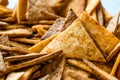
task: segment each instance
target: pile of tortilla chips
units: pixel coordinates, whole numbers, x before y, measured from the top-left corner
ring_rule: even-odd
[[[118,12],[115,16],[111,16],[105,9],[102,5],[100,0],[19,0],[14,9],[10,9],[6,7],[9,1],[5,0],[0,0],[0,80],[119,80],[120,78],[120,40],[120,24],[119,19],[120,13]]]

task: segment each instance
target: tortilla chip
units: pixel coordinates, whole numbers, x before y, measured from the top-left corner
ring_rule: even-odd
[[[31,44],[36,44],[41,41],[40,39],[36,40],[34,39],[33,41],[33,39],[21,38],[13,38],[9,39],[11,40],[22,43]]]
[[[41,37],[42,41],[44,39],[46,39],[55,34],[58,32],[60,32],[60,30],[61,30],[64,23],[64,18],[60,18],[56,19],[55,23],[51,26],[49,30]]]
[[[31,35],[32,35],[32,31],[25,29],[11,29],[13,30],[0,31],[0,35],[5,34],[9,36],[10,37],[27,37]]]
[[[119,22],[117,31],[116,36],[119,40],[120,38],[120,24]]]
[[[7,75],[6,80],[19,80],[20,78],[24,73],[23,71],[18,71],[20,72],[12,72]]]
[[[101,2],[97,7],[97,18],[98,22],[102,25],[104,25],[104,18],[103,11],[101,6]]]
[[[67,14],[67,15],[65,19],[65,21],[63,25],[62,31],[63,31],[69,27],[74,21],[77,17],[77,16],[72,9],[70,9]]]
[[[66,8],[63,8],[61,13],[60,14],[60,15],[65,17],[70,9],[74,9],[73,10],[76,14],[77,16],[81,16],[79,15],[83,12],[81,11],[84,11],[86,5],[86,1],[84,0],[69,0],[69,3],[64,7]]]
[[[87,3],[85,11],[87,11],[88,14],[91,14],[92,12],[97,6],[100,2],[100,0],[87,0]]]
[[[119,53],[115,62],[111,72],[110,74],[114,76],[117,70],[120,63],[120,53]]]
[[[110,53],[119,42],[119,38],[118,40],[113,34],[106,30],[103,26],[98,23],[93,19],[85,12],[84,11],[81,15],[80,19],[82,23],[92,38],[103,53],[104,55],[105,56],[110,54]]]
[[[48,19],[53,19],[54,20],[58,18],[58,16],[54,14],[54,12],[47,4],[44,0],[28,0],[28,2],[26,3],[28,3],[26,15],[26,19],[29,21],[38,21]]]
[[[7,6],[8,4],[8,0],[0,0],[0,5]]]
[[[0,71],[5,71],[6,69],[6,68],[3,58],[1,50],[0,53]]]
[[[89,66],[93,71],[95,76],[97,76],[101,78],[103,80],[119,80],[114,76],[113,76],[106,72],[97,67],[96,65],[89,61],[85,59],[83,59],[83,62]]]
[[[84,77],[89,77],[90,75],[91,74],[85,71],[74,67],[68,66],[66,66],[64,70],[63,76],[63,80],[78,80],[73,78],[69,75],[69,71],[73,71],[77,73],[78,74],[84,74]],[[74,75],[74,74],[73,73],[73,75]]]
[[[117,71],[117,78],[120,79],[120,64]]]
[[[4,34],[0,36],[0,44],[8,46],[10,46],[10,43],[8,35]]]
[[[12,13],[12,10],[4,6],[0,5],[0,15],[7,14],[8,13]]]
[[[57,33],[52,36],[42,41],[41,41],[35,45],[29,48],[29,51],[34,52],[39,52],[48,44],[60,33]]]
[[[32,47],[30,46],[32,45],[28,45],[20,43],[14,41],[10,41],[10,46],[14,47],[25,48],[23,49],[28,50],[28,48]]]
[[[35,65],[31,67],[24,70],[24,74],[21,76],[20,80],[29,80],[29,78],[32,74],[34,72],[40,68],[40,65]]]
[[[55,20],[43,20],[39,21],[21,21],[17,23],[20,24],[45,24],[48,25],[46,24],[50,25],[53,24]]]
[[[88,72],[93,73],[91,69],[81,60],[69,59],[67,60],[68,64],[69,64],[78,68],[84,70]]]
[[[120,43],[118,43],[108,56],[107,55],[106,61],[108,62],[113,59],[115,58],[113,57],[117,57],[115,56],[119,54],[120,47]]]
[[[69,70],[68,73],[70,76],[76,80],[92,80],[90,78],[86,77],[83,73],[79,73],[73,70]]]
[[[119,26],[118,25],[120,12],[118,12],[109,22],[106,28],[107,30],[111,32],[111,33],[115,35],[117,32],[117,30]]]
[[[55,51],[62,50],[63,50],[63,53],[65,53],[66,57],[71,58],[76,58],[80,59],[84,58],[95,61],[105,61],[104,57],[103,56],[92,40],[89,35],[85,29],[82,25],[79,19],[78,19],[74,21],[66,30],[62,32],[54,39],[40,52],[43,53],[51,53]]]
[[[60,9],[63,9],[65,5],[68,5],[66,4],[70,1],[68,0],[46,0],[46,1],[51,8],[57,13],[60,11],[62,10]]]
[[[63,56],[61,61],[58,65],[55,71],[51,73],[49,77],[48,76],[47,80],[61,80],[62,78],[62,76],[66,62],[66,58]]]
[[[19,24],[20,22],[25,20],[26,18],[25,14],[27,9],[27,0],[18,0],[17,11],[17,20]]]
[[[92,14],[91,12],[91,17],[96,21],[97,21],[97,17],[96,10],[97,9],[93,10]]]
[[[1,27],[6,26],[9,24],[5,22],[1,22],[0,20],[0,25]]]

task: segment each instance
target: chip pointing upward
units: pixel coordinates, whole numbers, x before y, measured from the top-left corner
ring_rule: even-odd
[[[119,42],[119,38],[118,40],[112,33],[108,31],[101,25],[93,19],[85,12],[84,11],[81,15],[80,19],[82,23],[86,29],[93,39],[98,46],[101,50],[104,54],[105,52],[105,55],[109,55],[110,53]]]
[[[103,56],[92,40],[89,35],[85,29],[82,25],[79,19],[78,19],[74,21],[66,30],[62,32],[54,39],[40,52],[43,53],[51,53],[55,51],[62,50],[64,51],[62,52],[66,54],[66,57],[71,58],[76,58],[81,59],[83,58],[95,61],[105,61],[104,57]]]

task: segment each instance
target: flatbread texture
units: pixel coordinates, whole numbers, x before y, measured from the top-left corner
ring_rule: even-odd
[[[84,11],[81,15],[80,19],[85,28],[88,32],[96,44],[100,49],[103,53],[103,54],[108,55],[109,55],[109,54],[119,42],[119,39],[115,37],[112,33],[108,31],[101,25],[89,16],[90,15],[85,12]]]
[[[63,50],[63,53],[65,53],[66,57],[71,58],[76,58],[81,59],[83,58],[95,61],[105,61],[104,57],[103,56],[92,40],[89,35],[85,29],[82,25],[79,19],[76,19],[66,30],[62,32],[54,39],[40,52],[43,53],[52,53],[54,51]]]
[[[96,7],[100,2],[100,0],[87,0],[87,4],[85,10],[86,11],[90,14],[91,14],[91,13]]]
[[[56,20],[52,26],[50,28],[41,38],[42,40],[45,39],[46,39],[55,34],[58,32],[60,32],[60,30],[61,30],[64,23],[65,18],[64,20],[64,18],[60,18],[56,19]]]
[[[109,22],[106,28],[106,29],[115,35],[117,32],[117,30],[119,26],[118,25],[120,12],[118,12]]]
[[[25,20],[26,16],[25,15],[27,8],[27,1],[25,0],[18,0],[17,11],[17,19],[19,24],[20,22]]]
[[[26,19],[30,21],[37,21],[47,19],[53,19],[54,20],[58,18],[58,16],[54,14],[54,10],[53,12],[52,8],[50,8],[50,6],[43,0],[29,0],[27,1],[28,7],[27,5]]]
[[[76,13],[77,17],[78,15],[79,17],[82,12],[83,11],[85,10],[86,0],[69,0],[69,3],[64,7],[66,8],[63,8],[60,14],[62,16],[66,16],[69,10],[72,9],[74,9],[72,10]]]

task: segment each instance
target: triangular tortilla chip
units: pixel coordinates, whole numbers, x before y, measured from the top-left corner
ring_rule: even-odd
[[[119,26],[118,27],[119,17],[120,12],[118,12],[109,22],[106,28],[106,29],[115,35]]]
[[[92,40],[89,35],[85,29],[82,25],[79,19],[78,19],[74,21],[66,30],[62,32],[54,39],[40,52],[43,53],[51,53],[57,50],[57,51],[59,50],[63,50],[63,53],[65,53],[66,57],[71,58],[76,58],[80,59],[84,58],[95,61],[105,61],[104,57],[103,56]]]
[[[108,31],[101,25],[89,16],[90,15],[85,12],[84,12],[82,13],[80,18],[82,23],[86,29],[93,39],[97,45],[103,53],[104,54],[106,54],[103,56],[110,54],[110,53],[119,42],[119,38],[118,40],[113,34]]]
[[[75,12],[77,16],[81,16],[79,15],[83,12],[81,11],[84,11],[86,3],[86,1],[84,0],[69,0],[69,3],[64,7],[66,8],[63,8],[61,13],[59,14],[62,16],[66,16],[69,10],[72,8],[74,12]]]
[[[29,48],[29,51],[34,52],[40,52],[48,43],[49,45],[49,41],[50,43],[59,33],[60,32],[57,33],[46,39],[41,41],[35,45]]]
[[[47,19],[53,19],[53,20],[58,18],[58,16],[54,14],[54,12],[44,0],[28,0],[27,5],[26,19],[30,21],[35,21],[33,20],[37,21]]]
[[[87,11],[87,13],[91,14],[91,13],[96,7],[100,2],[100,0],[87,0],[87,3],[85,11]]]

